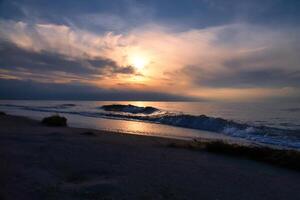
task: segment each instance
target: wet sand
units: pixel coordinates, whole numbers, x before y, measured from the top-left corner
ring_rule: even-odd
[[[215,154],[203,151],[193,151],[186,149],[169,148],[168,144],[186,142],[172,139],[133,135],[75,128],[67,128],[47,127],[34,120],[22,117],[5,115],[0,117],[0,199],[8,200],[13,199],[19,200],[48,199],[215,199],[232,199],[300,199],[300,172],[285,169],[251,160]]]

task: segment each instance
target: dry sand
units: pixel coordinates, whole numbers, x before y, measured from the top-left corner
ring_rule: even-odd
[[[230,200],[263,199],[300,199],[300,172],[280,168],[250,160],[213,154],[206,152],[181,149],[169,148],[168,144],[181,141],[151,137],[130,135],[93,130],[93,134],[82,134],[92,130],[73,128],[59,128],[42,126],[39,122],[22,117],[12,116],[0,116],[0,200],[67,199],[176,199],[226,199]]]

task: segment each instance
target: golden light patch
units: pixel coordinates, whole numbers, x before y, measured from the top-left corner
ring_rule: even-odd
[[[129,63],[130,61],[130,63],[137,71],[142,72],[143,72],[143,71],[149,62],[148,58],[142,55],[137,55],[139,54],[130,56]]]

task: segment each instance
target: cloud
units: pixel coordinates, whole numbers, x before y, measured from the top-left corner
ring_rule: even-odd
[[[104,30],[108,30],[113,31],[111,30],[117,31],[121,31],[119,30],[125,29],[128,24],[128,22],[123,18],[117,15],[112,14],[108,13],[94,13],[90,14],[85,14],[78,16],[79,20],[77,20],[81,23],[86,23],[87,21],[89,22],[89,26],[94,26],[99,28],[100,27]]]
[[[203,71],[199,71],[199,68],[194,66],[187,66],[179,72],[190,78],[194,83],[200,87],[223,88],[278,88],[291,87],[300,88],[300,70],[292,71],[287,70],[279,68],[270,68],[272,69],[264,68],[259,68],[253,69],[249,68],[243,69],[235,69],[226,73],[215,73],[214,75],[206,74],[207,72]],[[194,72],[197,71],[197,73]]]
[[[10,74],[20,78],[25,78],[29,71],[31,75],[26,77],[36,80],[41,80],[43,76],[41,74],[49,77],[43,81],[49,80],[49,81],[53,81],[66,78],[65,75],[67,74],[71,75],[77,79],[78,81],[86,79],[93,75],[97,74],[98,77],[104,76],[108,77],[113,76],[120,74],[136,74],[135,69],[131,66],[120,66],[114,61],[110,59],[97,57],[98,58],[82,58],[68,57],[68,56],[52,52],[48,52],[44,50],[38,51],[37,52],[25,49],[18,46],[10,42],[0,41],[0,68],[3,74],[5,68],[6,73],[10,72]],[[50,80],[51,74],[56,75]],[[37,78],[38,75],[41,78]]]
[[[122,39],[122,35],[107,32],[102,34],[97,34],[84,30],[69,26],[45,23],[31,23],[20,21],[4,20],[0,20],[0,35],[1,39],[11,42],[20,47],[28,50],[37,52],[42,51],[52,52],[70,57],[81,58],[108,57],[111,50],[126,45],[127,41]]]
[[[133,100],[137,100],[144,101],[142,100],[153,101],[190,101],[201,100],[192,97],[155,92],[139,91],[127,89],[123,90],[114,90],[106,89],[84,84],[78,83],[69,84],[49,83],[44,83],[26,80],[9,80],[0,78],[0,99],[41,99],[68,100],[113,100],[122,100],[126,101]]]
[[[256,93],[260,95],[275,93],[286,88],[292,88],[288,91],[299,91],[299,51],[300,41],[298,35],[300,33],[299,28],[295,27],[280,29],[244,23],[229,24],[220,26],[196,29],[190,29],[183,31],[175,31],[171,28],[155,24],[147,24],[135,28],[123,34],[118,34],[111,32],[99,34],[69,26],[45,23],[41,24],[7,20],[0,20],[0,24],[3,28],[0,32],[2,42],[0,50],[4,56],[0,59],[1,78],[27,79],[46,82],[55,80],[55,76],[59,76],[59,82],[74,82],[89,83],[93,86],[97,85],[101,89],[107,88],[118,89],[127,87],[131,89],[135,86],[145,91],[161,93],[167,91],[173,95],[178,94],[182,95],[204,97],[209,93],[211,98],[223,98],[234,94],[237,98],[239,93],[247,92],[252,95],[257,91],[265,91]],[[130,62],[130,57],[138,56],[148,61],[146,65],[141,72],[137,72]],[[217,94],[218,89],[223,97]],[[46,73],[51,78],[45,78]]]
[[[271,29],[263,27],[245,24],[235,24],[201,30],[195,30],[192,32],[181,33],[173,38],[180,38],[184,41],[189,41],[190,43],[179,44],[180,48],[177,53],[182,65],[166,73],[171,79],[181,77],[182,82],[189,85],[193,89],[201,87],[226,88],[271,88],[300,87],[299,78],[300,69],[299,62],[299,45],[300,41],[296,35],[300,32],[297,28],[293,28],[285,30]]]

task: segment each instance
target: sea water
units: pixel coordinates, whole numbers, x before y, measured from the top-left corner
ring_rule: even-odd
[[[201,138],[212,139],[229,139],[244,140],[258,143],[275,145],[285,147],[300,149],[300,103],[287,103],[289,104],[277,103],[270,104],[264,103],[227,103],[205,102],[157,102],[135,101],[56,101],[0,100],[0,109],[10,114],[22,115],[31,117],[39,120],[44,117],[56,113],[66,116],[70,125],[76,127],[90,128],[122,132],[132,134],[150,135],[155,136],[185,139]],[[114,109],[105,109],[104,105],[115,105],[117,104],[123,107],[110,107]]]

